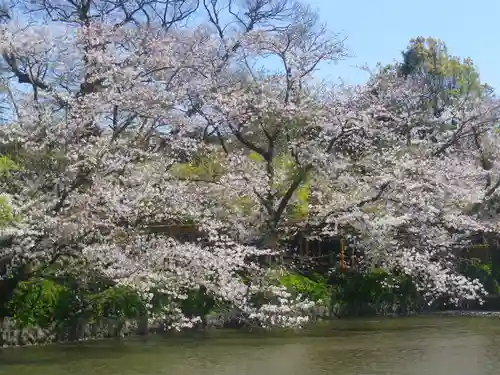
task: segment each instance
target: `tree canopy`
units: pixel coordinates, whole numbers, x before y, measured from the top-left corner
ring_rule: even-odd
[[[498,234],[500,229],[488,203],[497,199],[500,182],[497,136],[489,133],[499,120],[499,101],[487,94],[471,61],[449,56],[443,43],[430,39],[412,40],[401,65],[378,72],[365,84],[340,90],[314,80],[317,66],[346,57],[343,41],[318,22],[317,14],[304,5],[286,0],[120,1],[99,0],[65,1],[18,1],[0,32],[1,55],[18,84],[11,86],[10,105],[16,114],[1,130],[0,145],[5,155],[1,189],[10,210],[2,213],[2,230],[9,240],[0,250],[3,277],[21,280],[40,275],[68,277],[83,285],[102,278],[113,285],[134,289],[152,310],[154,292],[161,291],[167,301],[160,312],[154,311],[159,320],[168,317],[172,327],[190,327],[201,318],[184,314],[181,307],[195,290],[240,311],[242,318],[266,326],[301,326],[315,303],[271,281],[267,259],[286,251],[282,241],[300,232],[310,238],[343,236],[362,257],[362,269],[381,269],[410,276],[426,300],[480,298],[485,292],[480,282],[461,275],[457,266],[461,251],[476,233]],[[193,235],[189,240],[179,238],[173,229],[187,226]],[[281,64],[270,72],[263,63],[271,57]]]

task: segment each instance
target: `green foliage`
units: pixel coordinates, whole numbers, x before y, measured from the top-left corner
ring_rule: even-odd
[[[289,273],[279,278],[280,285],[285,286],[289,291],[306,296],[310,299],[316,302],[328,303],[331,293],[330,287],[327,283],[327,279],[321,275],[313,274],[308,277],[297,273]]]
[[[294,219],[303,219],[307,218],[309,211],[309,207],[310,199],[309,201],[311,190],[311,186],[309,181],[306,181],[300,185],[295,192],[295,195],[298,202],[289,204],[287,211],[288,216]]]
[[[398,66],[398,70],[401,75],[405,77],[418,77],[425,82],[426,86],[430,90],[431,96],[427,104],[438,116],[444,106],[448,105],[461,98],[468,96],[478,96],[489,95],[491,92],[487,85],[481,84],[479,74],[471,59],[467,58],[463,59],[449,54],[445,43],[437,39],[419,37],[411,40],[406,50],[402,53],[403,57],[403,62]]]
[[[228,203],[230,209],[231,208],[237,208],[241,214],[246,215],[250,215],[252,211],[256,204],[256,203],[247,196],[242,196],[232,200]]]
[[[398,313],[404,313],[418,309],[420,305],[420,297],[413,283],[409,277],[402,275],[398,276],[379,269],[375,269],[368,273],[338,273],[329,278],[316,273],[311,273],[306,276],[296,273],[284,273],[278,279],[280,285],[284,286],[293,293],[303,295],[318,303],[328,307],[338,316],[384,315]]]
[[[99,293],[89,296],[90,304],[93,307],[92,316],[95,320],[102,316],[107,318],[120,320],[136,318],[142,314],[144,310],[144,303],[138,294],[134,291],[126,287],[120,286],[109,288]]]
[[[292,181],[303,171],[297,168],[297,166],[291,155],[287,153],[282,153],[274,157],[272,163],[275,170],[275,178],[273,183],[273,187],[278,192],[277,196],[281,197],[285,195]],[[311,188],[311,182],[309,176],[304,176],[303,182],[299,186],[294,193],[295,200],[290,201],[286,210],[286,215],[291,218],[296,219],[305,219],[309,212],[309,208]],[[255,163],[263,163],[264,159],[261,155],[255,152],[250,152],[247,157]],[[241,204],[242,209],[250,210],[255,203],[243,198],[241,202],[238,201],[237,204]]]
[[[494,294],[500,293],[500,280],[496,279],[492,269],[492,264],[482,263],[479,259],[473,258],[469,259],[461,264],[460,271],[466,276],[472,279],[477,279],[484,285],[487,292]]]
[[[217,180],[222,175],[224,171],[222,166],[218,159],[217,155],[200,155],[190,162],[188,163],[179,163],[173,166],[171,170],[171,173],[176,176],[183,179],[196,179],[210,181]]]
[[[210,312],[211,312],[215,305],[215,301],[211,296],[207,295],[204,289],[200,288],[201,289],[192,290],[188,292],[188,298],[183,301],[182,300],[181,309],[186,316],[197,316],[204,317]]]
[[[18,324],[22,327],[37,325],[43,327],[48,327],[58,318],[62,303],[68,293],[68,288],[49,280],[31,280],[29,281],[21,282],[18,287],[14,292],[13,299],[9,302],[9,307],[12,316]]]
[[[9,304],[10,313],[20,327],[33,326],[48,327],[69,325],[80,318],[90,323],[96,322],[103,318],[119,320],[129,319],[139,317],[144,308],[143,301],[135,291],[125,287],[109,287],[99,291],[95,291],[82,287],[76,287],[74,283],[61,283],[46,279],[35,279],[20,283],[14,292],[13,297]]]
[[[10,175],[10,172],[15,170],[19,170],[20,168],[21,167],[10,158],[6,156],[2,155],[1,157],[0,155],[0,175],[3,176]]]
[[[279,174],[284,176],[283,180],[278,180],[275,184],[280,196],[284,196],[293,180],[298,177],[302,177],[302,182],[294,192],[294,196],[297,202],[291,205],[290,211],[288,213],[299,218],[307,216],[309,204],[310,200],[309,201],[311,190],[311,181],[308,175],[301,175],[304,171],[298,167],[291,155],[285,153],[278,156],[273,160],[275,167]]]
[[[0,228],[5,226],[15,221],[16,219],[9,205],[8,200],[5,196],[0,196]]]
[[[418,292],[410,278],[404,275],[392,275],[383,270],[375,269],[367,273],[341,273],[334,276],[334,286],[332,296],[332,307],[337,315],[348,315],[352,316],[367,315],[383,315],[397,313],[404,313],[416,309],[420,301]]]
[[[19,219],[15,217],[9,204],[8,197],[0,195],[0,227],[3,227]],[[11,159],[10,157],[2,155],[0,158],[0,178],[9,180],[11,176],[11,172],[16,170],[20,170],[20,166]]]
[[[153,296],[152,300],[150,302],[149,311],[154,314],[159,313],[163,311],[164,307],[169,305],[171,302],[171,297],[158,288],[154,288],[149,291],[151,292]]]
[[[248,156],[252,161],[259,163],[264,161],[264,158],[258,153],[254,151],[253,151],[249,153]]]
[[[170,171],[177,176],[187,178],[195,176],[199,173],[199,168],[196,166],[192,164],[188,163],[180,163],[171,168],[173,169]]]

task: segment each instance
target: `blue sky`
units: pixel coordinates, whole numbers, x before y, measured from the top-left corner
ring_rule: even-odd
[[[363,83],[368,75],[354,66],[367,64],[373,68],[377,62],[390,63],[395,59],[399,59],[409,40],[413,37],[419,36],[439,38],[446,43],[451,54],[462,57],[471,57],[478,68],[483,82],[493,86],[500,94],[500,29],[498,25],[500,18],[500,0],[477,0],[473,1],[457,0],[415,0],[411,1],[397,0],[304,0],[314,8],[319,10],[322,20],[327,23],[330,29],[348,38],[347,43],[350,53],[353,57],[341,62],[336,66],[324,68],[321,72],[322,76],[334,79],[340,77],[349,84]]]

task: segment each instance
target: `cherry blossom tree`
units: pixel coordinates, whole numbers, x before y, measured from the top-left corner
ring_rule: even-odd
[[[155,290],[169,299],[160,316],[176,327],[192,327],[201,317],[184,317],[180,306],[191,290],[199,290],[239,311],[241,318],[264,325],[298,326],[305,322],[313,303],[274,284],[262,259],[283,252],[282,239],[300,231],[310,236],[350,235],[350,245],[362,251],[366,268],[376,266],[410,275],[428,300],[444,297],[455,300],[481,297],[482,286],[456,272],[456,250],[465,244],[471,232],[499,232],[495,220],[486,215],[486,204],[497,195],[496,138],[486,134],[498,120],[498,106],[494,98],[460,98],[449,104],[438,119],[421,104],[427,89],[418,79],[408,80],[389,70],[376,75],[365,85],[342,91],[314,78],[316,69],[346,56],[343,41],[318,24],[317,16],[308,8],[286,0],[129,2],[125,1],[44,1],[18,4],[1,30],[0,46],[6,66],[23,88],[12,89],[12,121],[2,129],[2,150],[20,166],[2,181],[2,191],[16,219],[2,229],[7,239],[0,253],[5,278],[21,273],[23,278],[51,267],[57,274],[74,273],[82,280],[100,276],[137,290],[149,305]],[[182,240],[165,228],[185,225],[193,229],[195,239]]]
[[[349,134],[355,145],[351,150],[350,175],[345,173],[346,193],[361,192],[357,204],[349,202],[347,208],[333,209],[324,204],[321,227],[329,230],[333,224],[335,230],[341,225],[353,226],[360,235],[356,237],[357,244],[363,251],[366,263],[400,271],[413,276],[424,295],[431,301],[446,296],[456,303],[460,298],[476,298],[484,292],[476,280],[467,280],[455,270],[460,250],[466,245],[472,234],[482,232],[497,233],[497,221],[483,210],[484,205],[498,194],[498,176],[495,171],[494,145],[499,139],[490,133],[498,123],[499,107],[495,97],[462,97],[448,104],[439,118],[424,104],[428,98],[428,88],[423,81],[402,79],[395,69],[380,72],[365,86],[349,94],[338,107],[346,111],[338,116],[346,122],[340,133]],[[337,206],[339,199],[328,198]]]
[[[259,257],[279,249],[250,245],[251,228],[233,227],[231,213],[223,180],[186,177],[180,172],[202,155],[218,155],[218,147],[207,145],[189,135],[201,127],[221,131],[214,123],[227,91],[239,84],[240,88],[230,94],[235,104],[244,97],[259,100],[254,91],[257,82],[265,91],[288,80],[288,92],[292,90],[291,74],[275,77],[249,66],[261,63],[284,42],[289,43],[294,61],[287,70],[295,69],[300,80],[308,74],[323,60],[334,60],[343,56],[343,43],[327,36],[326,29],[316,26],[315,14],[299,4],[275,0],[221,3],[214,0],[209,2],[158,2],[154,4],[125,2],[47,2],[18,4],[2,29],[1,45],[4,61],[18,82],[30,88],[12,89],[13,118],[2,131],[2,147],[21,167],[3,186],[3,192],[16,216],[22,218],[3,230],[8,239],[1,253],[2,264],[6,265],[4,277],[23,279],[52,267],[58,275],[76,273],[81,280],[104,276],[113,281],[136,289],[149,304],[153,289],[164,293],[169,300],[160,318],[167,317],[175,327],[192,326],[199,317],[183,317],[179,306],[191,290],[201,288],[214,299],[238,309],[242,318],[268,325],[301,325],[311,304],[302,298],[294,299],[286,290],[266,282],[264,269],[258,264]],[[154,231],[159,226],[177,225],[190,223],[199,235],[194,241],[184,242],[164,231]],[[197,15],[204,15],[206,21],[184,24]],[[265,295],[265,302],[253,303],[258,293]],[[301,24],[299,14],[310,20]],[[259,74],[259,80],[251,80],[251,74]],[[226,156],[222,167],[231,166]],[[290,117],[290,111],[283,110],[284,118]],[[284,106],[276,101],[277,112]],[[209,116],[202,107],[212,108]],[[240,183],[232,179],[236,189]]]
[[[429,87],[417,79],[404,79],[394,69],[381,72],[366,85],[341,93],[303,82],[299,93],[290,101],[284,84],[277,91],[263,92],[262,85],[254,88],[259,92],[259,99],[240,96],[237,102],[227,93],[217,103],[217,108],[206,105],[206,111],[217,117],[218,126],[232,134],[247,152],[231,153],[229,174],[224,180],[227,185],[234,186],[232,199],[246,199],[245,206],[254,208],[253,217],[245,213],[241,228],[256,228],[265,235],[263,243],[274,248],[280,235],[303,231],[312,236],[350,235],[352,247],[357,247],[363,255],[366,268],[379,267],[410,275],[428,302],[444,298],[456,303],[461,299],[478,299],[485,292],[477,280],[469,280],[457,271],[461,248],[467,246],[472,234],[498,232],[497,222],[483,208],[497,195],[498,177],[494,169],[497,137],[491,134],[499,119],[499,105],[495,98],[480,96],[457,97],[455,101],[450,100],[439,117],[426,105]],[[255,132],[261,132],[260,137],[254,138]],[[253,218],[254,224],[245,221]],[[232,191],[225,191],[228,198]]]

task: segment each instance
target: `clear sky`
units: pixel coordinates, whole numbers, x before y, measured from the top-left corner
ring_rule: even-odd
[[[496,92],[500,94],[500,0],[409,0],[304,0],[319,11],[322,19],[332,31],[339,32],[346,37],[350,54],[355,56],[323,70],[320,75],[334,79],[341,77],[348,83],[362,83],[368,76],[354,66],[367,64],[373,68],[377,62],[390,63],[401,56],[400,52],[404,50],[411,38],[419,36],[439,38],[447,44],[449,53],[456,56],[472,58],[479,70],[482,82],[494,87]]]

